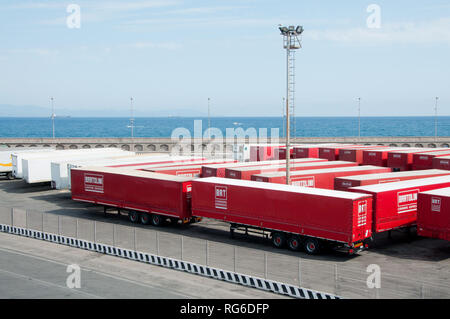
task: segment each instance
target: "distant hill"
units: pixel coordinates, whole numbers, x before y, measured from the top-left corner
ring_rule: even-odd
[[[8,105],[0,105],[0,117],[51,117],[51,111],[47,108],[36,106],[24,106]]]
[[[51,109],[47,107],[35,106],[28,106],[30,105],[23,106],[0,104],[0,117],[51,117]],[[74,117],[129,117],[131,112],[126,107],[124,110],[110,109],[111,110],[99,109],[81,110],[73,109],[57,108],[55,111],[56,116],[63,117],[69,116]],[[206,116],[206,113],[197,111],[192,109],[176,109],[152,110],[149,107],[148,110],[135,110],[135,117],[168,117],[166,116],[177,117]]]

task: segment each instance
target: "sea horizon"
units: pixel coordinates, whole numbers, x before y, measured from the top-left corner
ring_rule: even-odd
[[[188,130],[193,137],[195,128],[198,135],[199,129],[204,135],[209,123],[212,128],[217,128],[225,137],[227,129],[232,129],[245,131],[254,129],[256,133],[271,135],[271,129],[278,129],[279,137],[285,137],[285,120],[281,117],[209,117],[194,116],[190,117],[171,117],[134,117],[133,137],[159,137],[164,138],[171,137],[175,129],[182,128]],[[55,117],[55,137],[68,138],[99,137],[131,137],[130,117]],[[363,137],[376,136],[435,136],[436,118],[431,116],[411,116],[403,117],[388,116],[384,117],[361,117],[360,135]],[[291,136],[306,137],[353,137],[358,136],[358,117],[296,117],[291,122]],[[7,138],[41,138],[52,137],[52,122],[50,117],[0,117],[0,137]],[[438,136],[450,136],[450,116],[439,116],[437,120],[437,126]],[[263,133],[266,128],[268,133]]]

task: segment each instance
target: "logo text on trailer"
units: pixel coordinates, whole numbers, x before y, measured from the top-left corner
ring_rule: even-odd
[[[436,197],[432,197],[431,200],[431,211],[438,212],[442,211],[441,210],[441,198]]]
[[[367,219],[367,201],[365,200],[363,201],[359,201],[358,204],[358,220],[357,225],[358,227],[366,225]]]
[[[297,186],[314,188],[315,186],[315,177],[313,176],[308,176],[310,177],[305,177],[296,179],[294,176],[291,180],[291,185]]]
[[[417,199],[419,191],[418,189],[413,190],[398,192],[397,197],[398,209],[398,213],[402,213],[416,211],[417,209]]]
[[[215,207],[219,209],[227,209],[227,187],[225,186],[216,186],[215,189]]]
[[[102,175],[94,174],[90,174],[88,173],[84,175],[84,181],[85,191],[101,193],[105,192],[104,191],[104,176]]]
[[[186,170],[176,171],[176,176],[187,177],[195,177],[199,176],[200,172],[199,168],[198,170]]]

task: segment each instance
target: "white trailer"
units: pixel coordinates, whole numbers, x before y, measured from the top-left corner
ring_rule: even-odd
[[[51,162],[51,187],[58,189],[68,189],[69,183],[68,164],[72,163],[83,162],[95,162],[107,160],[112,160],[119,159],[124,160],[136,158],[142,156],[136,155],[132,152],[124,151],[117,154],[112,153],[110,154],[94,154],[80,158],[73,158],[69,160],[60,160]]]
[[[8,179],[15,179],[12,170],[13,167],[12,162],[12,155],[14,154],[27,153],[46,152],[54,150],[54,148],[48,147],[31,147],[27,148],[23,147],[10,148],[6,147],[4,148],[0,148],[0,175],[6,175]]]
[[[117,154],[124,151],[114,148],[100,148],[98,149],[85,149],[77,150],[57,151],[39,155],[37,154],[28,155],[22,158],[22,178],[28,183],[51,182],[51,161],[78,159],[86,158],[95,154],[100,155]]]

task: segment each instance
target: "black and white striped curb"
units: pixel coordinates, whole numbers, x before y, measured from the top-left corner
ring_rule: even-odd
[[[0,224],[0,231],[3,232],[42,240],[110,255],[129,259],[163,267],[173,269],[207,277],[251,287],[258,289],[302,299],[340,299],[341,297],[295,286],[270,280],[237,273],[184,261],[137,251],[112,246],[55,234],[8,225]]]

